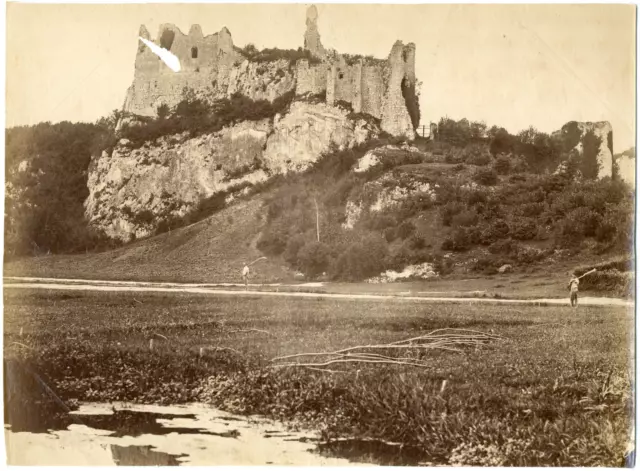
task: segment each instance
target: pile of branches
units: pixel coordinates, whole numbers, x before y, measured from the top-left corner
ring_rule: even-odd
[[[427,361],[422,359],[427,351],[445,351],[462,353],[465,348],[471,347],[477,350],[493,341],[502,340],[501,336],[490,333],[465,329],[446,328],[432,331],[427,334],[386,344],[380,344],[356,346],[330,352],[314,353],[301,353],[277,357],[272,359],[272,367],[276,368],[287,367],[308,367],[313,369],[336,364],[353,363],[363,363],[405,365],[420,367],[431,366]]]

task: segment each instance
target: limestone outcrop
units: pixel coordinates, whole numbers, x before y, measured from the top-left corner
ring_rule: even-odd
[[[151,235],[162,222],[183,216],[196,208],[199,203],[214,194],[238,187],[245,182],[253,184],[265,180],[267,175],[264,169],[259,168],[262,151],[271,130],[271,123],[267,120],[258,122],[245,122],[214,134],[191,138],[184,135],[165,136],[150,145],[137,149],[130,149],[126,140],[121,140],[110,156],[105,153],[93,161],[89,169],[88,184],[90,193],[85,205],[85,212],[90,225],[112,238],[126,241],[134,237],[139,238]]]
[[[267,168],[274,173],[285,173],[289,171],[301,171],[306,169],[333,146],[340,148],[349,148],[362,143],[369,139],[377,137],[378,130],[373,126],[363,119],[353,120],[349,119],[348,112],[337,107],[332,107],[325,104],[312,104],[301,102],[294,102],[291,106],[289,113],[275,120],[274,133],[268,140],[264,157]]]
[[[90,164],[88,179],[89,196],[85,203],[85,213],[90,225],[111,238],[125,241],[154,234],[160,225],[194,211],[201,202],[214,195],[222,195],[229,198],[255,184],[266,180],[272,175],[304,170],[333,146],[340,148],[352,147],[378,135],[380,129],[363,119],[350,119],[346,111],[323,104],[294,102],[288,114],[273,120],[245,121],[216,133],[190,138],[187,133],[162,137],[135,150],[125,138],[120,141],[111,155],[104,153]]]

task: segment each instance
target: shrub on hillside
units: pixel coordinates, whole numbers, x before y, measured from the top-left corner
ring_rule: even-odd
[[[450,236],[445,239],[442,245],[442,250],[457,251],[467,251],[470,247],[479,243],[481,239],[480,232],[477,227],[457,227]]]
[[[493,168],[497,174],[502,175],[506,175],[510,173],[511,167],[511,162],[509,158],[503,155],[499,155],[493,165]]]
[[[383,231],[387,228],[399,228],[396,222],[396,218],[390,214],[383,212],[372,211],[368,213],[361,217],[361,222],[362,226],[372,230]]]
[[[493,275],[498,273],[498,270],[501,266],[512,263],[511,259],[500,257],[492,256],[484,256],[478,257],[473,265],[473,271],[482,273],[486,275]]]
[[[413,247],[410,242],[407,242],[401,246],[395,254],[389,256],[387,260],[386,267],[387,269],[391,269],[399,271],[408,266],[429,262],[433,262],[434,258],[430,251],[423,247],[419,248]]]
[[[388,254],[387,246],[381,238],[372,235],[363,238],[361,241],[350,244],[338,257],[331,270],[333,278],[348,281],[360,281],[380,274],[385,268],[385,264]]]
[[[183,99],[169,115],[150,120],[145,124],[129,126],[125,125],[120,132],[121,136],[129,140],[132,148],[139,148],[146,142],[153,141],[160,137],[187,132],[192,137],[205,133],[216,132],[227,126],[246,120],[258,120],[275,116],[275,114],[284,112],[289,106],[295,95],[294,91],[286,93],[276,99],[272,103],[266,100],[254,100],[239,93],[234,94],[229,98],[222,99],[211,103],[197,97],[189,90],[185,90]]]
[[[465,210],[453,216],[451,222],[451,227],[465,227],[476,226],[478,222],[478,215],[475,211],[471,210]]]
[[[280,60],[288,60],[291,68],[298,60],[305,59],[311,64],[319,64],[321,61],[311,54],[309,50],[300,47],[296,50],[292,49],[266,48],[259,51],[251,44],[249,44],[239,51],[248,59],[252,62],[272,62]]]
[[[489,186],[495,185],[498,181],[498,176],[496,172],[492,169],[488,168],[482,168],[477,170],[473,177],[474,181],[482,185]]]
[[[283,252],[283,257],[285,261],[295,268],[299,268],[298,263],[298,253],[305,244],[308,239],[302,234],[297,234],[287,239],[286,243],[285,248]]]
[[[466,201],[468,206],[474,206],[479,203],[486,203],[488,199],[486,193],[477,189],[467,191],[467,196]]]
[[[389,243],[393,242],[397,237],[397,232],[395,227],[389,227],[384,230],[384,234],[385,240]]]
[[[509,233],[509,225],[505,221],[501,219],[496,220],[492,221],[481,231],[480,242],[485,245],[491,244],[499,240],[503,239],[507,237]]]
[[[440,214],[443,226],[450,226],[452,222],[454,216],[464,210],[465,206],[461,203],[456,201],[450,201],[443,205],[440,209]]]
[[[297,256],[297,266],[307,277],[314,278],[327,271],[332,259],[331,250],[329,246],[321,242],[314,241],[306,244],[301,248],[299,250]]]
[[[262,233],[257,243],[257,248],[264,253],[271,255],[281,255],[286,248],[289,238],[289,228],[284,224],[270,224]]]
[[[586,237],[596,236],[602,223],[602,217],[596,212],[585,207],[579,207],[565,215],[564,219],[560,220],[560,225],[561,241],[564,246],[575,246]]]
[[[516,218],[512,220],[509,224],[509,233],[512,238],[518,240],[531,240],[536,237],[538,228],[535,220],[530,218]]]
[[[406,219],[419,214],[433,207],[434,203],[431,193],[425,192],[416,192],[411,194],[402,201],[396,211],[399,219]]]
[[[415,225],[410,221],[404,221],[397,227],[397,237],[403,240],[414,234],[416,229]]]
[[[483,152],[475,152],[466,159],[466,163],[478,166],[485,166],[492,162],[491,155]]]
[[[617,296],[628,297],[633,297],[634,293],[635,281],[634,272],[623,272],[610,269],[608,270],[601,270],[586,276],[580,280],[580,289],[598,292],[602,292],[611,293]]]
[[[490,245],[488,249],[490,253],[495,254],[512,255],[517,253],[519,247],[518,243],[510,239],[501,239],[503,240],[498,240]]]

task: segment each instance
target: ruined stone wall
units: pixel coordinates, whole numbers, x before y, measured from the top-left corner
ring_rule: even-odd
[[[336,91],[337,69],[337,64],[331,64],[327,73],[326,103],[331,106],[335,105],[336,99]]]
[[[304,95],[308,93],[315,95],[324,92],[327,88],[327,78],[328,68],[326,64],[318,64],[310,66],[307,60],[301,60],[297,62],[296,73],[296,95]]]
[[[345,101],[353,105],[355,99],[356,81],[356,77],[355,68],[351,66],[347,66],[346,64],[338,64],[336,71],[335,90],[335,97],[336,101]],[[360,84],[358,84],[359,89]]]
[[[375,117],[380,118],[382,114],[382,104],[384,93],[384,81],[383,79],[384,71],[382,67],[372,66],[367,66],[365,65],[362,70],[362,112],[367,113]]]
[[[381,126],[384,131],[392,135],[403,135],[413,139],[415,138],[415,132],[412,122],[402,90],[404,78],[411,79],[407,76],[410,65],[409,61],[414,53],[416,47],[411,44],[405,47],[401,41],[397,41],[394,45],[388,58],[389,66],[389,74],[388,83],[382,106],[382,118]],[[415,73],[413,72],[414,81],[415,79]]]
[[[124,111],[140,116],[156,116],[158,107],[163,104],[173,107],[183,99],[183,90],[187,88],[192,89],[196,94],[216,99],[226,98],[237,92],[241,93],[255,100],[266,100],[271,101],[296,88],[295,72],[291,70],[289,61],[284,59],[276,61],[257,63],[249,61],[234,49],[230,32],[225,27],[217,34],[204,37],[199,25],[192,26],[188,35],[184,35],[178,28],[170,24],[165,24],[160,27],[155,43],[169,50],[179,58],[181,66],[180,72],[174,72],[142,42],[139,43],[135,64],[134,81],[128,90],[124,105]],[[150,40],[148,32],[143,25],[140,30],[140,36]]]
[[[239,92],[255,100],[273,100],[292,90],[298,95],[326,93],[326,104],[333,105],[340,100],[350,104],[355,112],[364,112],[382,120],[384,130],[394,135],[405,135],[411,138],[416,137],[411,127],[416,124],[417,112],[415,94],[415,45],[404,46],[399,40],[393,47],[387,60],[350,59],[322,46],[317,26],[317,10],[312,5],[307,12],[307,29],[304,39],[306,49],[323,62],[311,65],[308,60],[300,60],[292,71],[287,59],[266,63],[250,62],[235,49],[230,32],[225,28],[213,35],[204,36],[198,25],[192,26],[187,36],[172,24],[163,24],[160,28],[155,43],[169,50],[180,59],[181,70],[175,73],[140,41],[136,58],[134,80],[125,98],[124,111],[143,116],[156,116],[158,107],[163,104],[173,107],[182,100],[185,88],[192,89],[197,95],[215,99],[225,98]],[[142,26],[139,35],[150,40],[149,32]]]

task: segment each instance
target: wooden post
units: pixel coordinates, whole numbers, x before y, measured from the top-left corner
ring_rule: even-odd
[[[23,327],[20,328],[19,336],[22,337],[23,333]]]
[[[149,346],[150,350],[153,350],[154,339],[152,339],[154,338],[150,339],[149,344]]]

